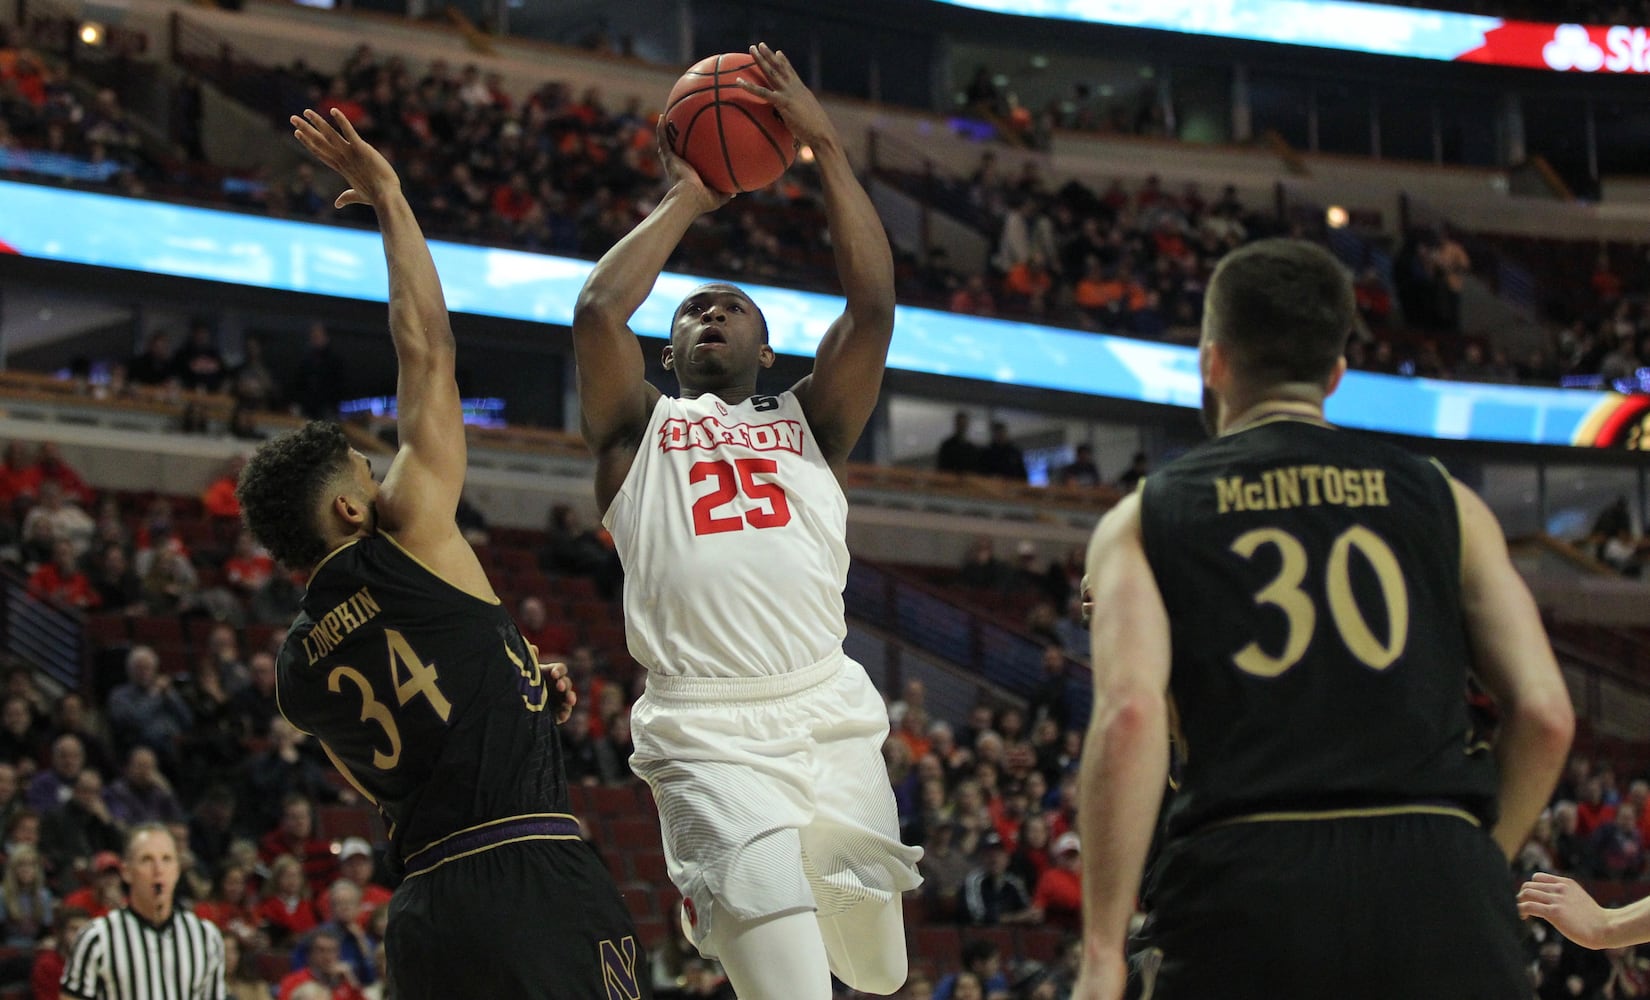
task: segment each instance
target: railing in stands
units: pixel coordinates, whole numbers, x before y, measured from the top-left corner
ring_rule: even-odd
[[[995,685],[1023,697],[1031,695],[1045,676],[1042,665],[1043,645],[1028,636],[954,604],[929,587],[893,571],[856,560],[850,569],[844,596],[848,614],[890,632],[919,649],[962,666]],[[1073,712],[1068,724],[1079,728],[1086,725],[1091,698],[1091,676],[1086,669],[1068,669],[1067,701]]]
[[[10,653],[23,659],[65,690],[77,690],[82,686],[86,648],[85,630],[82,617],[76,613],[30,594],[24,581],[13,574],[0,575],[5,600],[0,605],[0,641]]]
[[[302,106],[307,98],[307,82],[294,73],[260,64],[254,59],[237,51],[228,39],[175,10],[168,18],[168,55],[173,63],[212,83],[230,97],[267,118],[274,125],[284,127],[290,109]]]

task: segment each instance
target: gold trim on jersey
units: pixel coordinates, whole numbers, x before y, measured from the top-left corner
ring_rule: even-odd
[[[482,597],[459,585],[443,574],[436,570],[403,545],[387,531],[379,530],[377,535],[385,539],[424,570],[451,588],[480,602],[494,606],[502,606],[502,600],[495,594],[490,598]]]
[[[502,846],[526,842],[541,841],[577,841],[582,840],[581,836],[566,834],[534,834],[500,841],[446,857],[428,867],[410,871],[403,877],[403,882],[434,871],[448,863],[480,854]]]
[[[1455,807],[1418,804],[1324,810],[1272,811],[1236,816],[1208,824],[1204,830],[1239,824],[1270,822],[1318,821],[1357,818],[1374,818],[1405,815],[1431,815],[1452,817],[1464,820],[1476,828],[1482,825],[1479,819],[1463,809]]]
[[[322,568],[339,553],[361,541],[362,537],[354,537],[328,552],[310,571],[309,578],[310,584]],[[306,584],[306,596],[308,588],[309,584]]]
[[[535,814],[521,814],[488,821],[455,831],[428,843],[406,856],[409,864],[420,855],[454,838],[480,830],[504,824],[528,820],[559,819],[577,822],[577,818],[570,814],[562,813],[539,813]]]

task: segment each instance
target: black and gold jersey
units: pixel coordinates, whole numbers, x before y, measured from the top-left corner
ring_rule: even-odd
[[[1460,604],[1460,526],[1450,482],[1440,467],[1387,443],[1312,420],[1273,415],[1199,447],[1145,481],[1141,512],[1144,548],[1169,615],[1172,637],[1170,692],[1177,708],[1183,768],[1167,822],[1170,836],[1238,816],[1421,803],[1461,808],[1489,821],[1496,785],[1495,767],[1487,751],[1472,742],[1466,694],[1471,655]]]
[[[387,535],[381,533],[340,547],[318,565],[278,658],[278,699],[282,714],[298,728],[317,737],[341,772],[382,811],[390,830],[393,860],[398,862],[443,837],[502,819],[567,812],[567,789],[554,718],[559,701],[507,611],[499,604],[479,599],[448,583]]]

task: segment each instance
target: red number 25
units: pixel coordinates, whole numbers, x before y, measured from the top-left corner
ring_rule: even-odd
[[[695,463],[690,470],[690,484],[697,484],[708,479],[715,480],[715,489],[696,500],[692,508],[695,534],[702,535],[741,530],[747,521],[753,529],[780,527],[790,523],[791,513],[784,490],[776,483],[757,483],[753,477],[757,474],[773,474],[777,472],[776,460],[747,458],[732,463],[721,461]],[[756,504],[744,511],[742,517],[737,514],[717,514],[718,509],[729,504],[741,493]]]

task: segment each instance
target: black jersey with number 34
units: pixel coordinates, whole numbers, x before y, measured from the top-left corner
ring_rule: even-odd
[[[558,701],[507,611],[499,604],[475,598],[444,580],[384,533],[343,545],[319,564],[278,658],[278,699],[282,714],[298,728],[318,738],[339,768],[386,816],[397,861],[456,831],[508,817],[567,811],[567,795],[554,718]]]
[[[1473,744],[1465,693],[1472,658],[1460,606],[1460,528],[1451,485],[1441,468],[1385,442],[1309,420],[1273,416],[1201,446],[1145,480],[1141,512],[1144,547],[1170,618],[1172,641],[1171,691],[1178,714],[1185,768],[1167,821],[1171,836],[1223,819],[1277,811],[1317,811],[1421,803],[1457,806],[1490,820],[1496,783],[1494,764],[1484,747]]]

